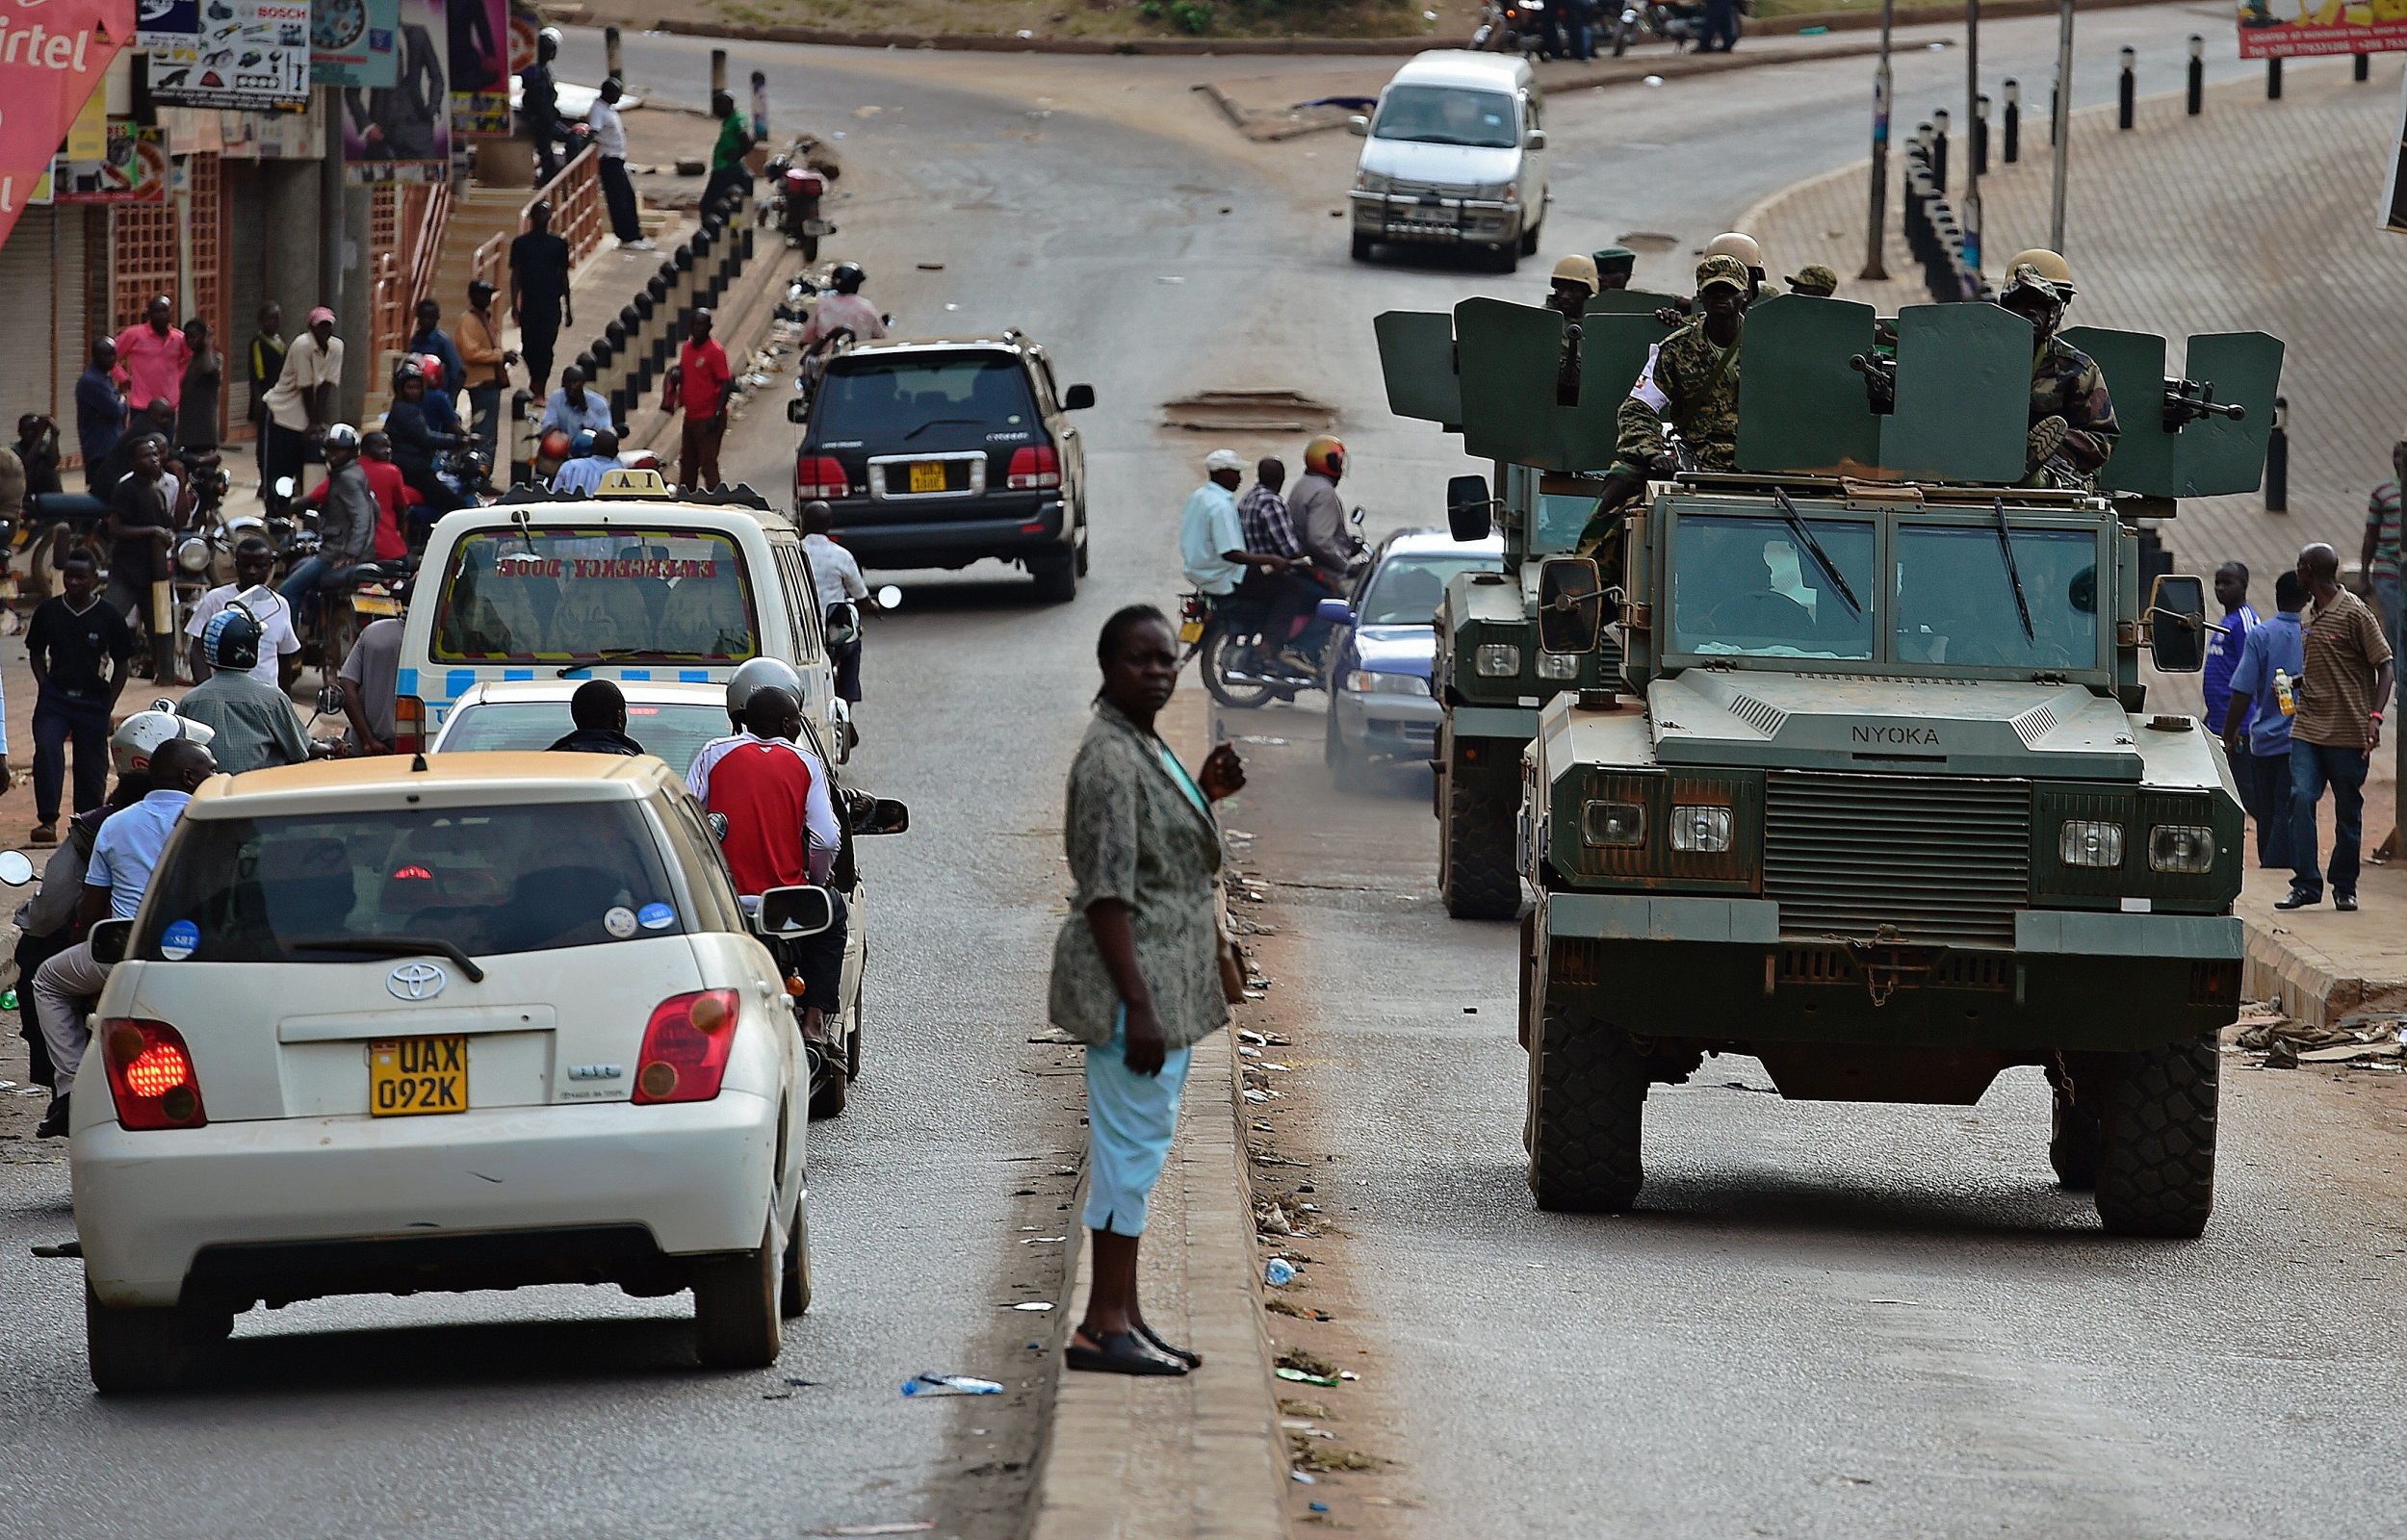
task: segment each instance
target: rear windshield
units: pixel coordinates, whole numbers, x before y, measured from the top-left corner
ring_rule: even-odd
[[[375,811],[322,815],[187,820],[172,853],[152,882],[152,901],[134,955],[148,960],[244,962],[334,962],[403,955],[388,948],[297,946],[313,941],[449,941],[473,957],[614,943],[632,937],[681,934],[687,930],[650,827],[636,802],[614,801]]]
[[[455,708],[442,732],[441,747],[445,752],[543,750],[574,730],[567,701],[481,703]],[[717,705],[645,704],[628,703],[626,731],[643,749],[683,774],[705,744],[731,732],[727,712]]]
[[[567,528],[539,526],[526,531],[510,527],[470,533],[453,550],[442,574],[431,652],[437,661],[465,663],[620,658],[714,663],[745,660],[761,652],[753,585],[742,552],[729,533],[690,529]]]
[[[813,432],[818,443],[856,441],[873,449],[903,447],[936,437],[933,430],[945,427],[987,434],[1023,436],[1035,427],[1035,408],[1023,368],[1012,358],[988,354],[943,357],[866,358],[838,366],[825,380],[813,410]],[[941,435],[946,441],[961,442],[963,431]]]
[[[1360,603],[1359,625],[1432,625],[1449,581],[1460,573],[1502,570],[1501,555],[1484,553],[1477,555],[1401,556],[1381,565]]]

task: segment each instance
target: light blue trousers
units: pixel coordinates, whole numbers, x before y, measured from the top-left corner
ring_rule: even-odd
[[[1107,1044],[1087,1047],[1085,1069],[1090,1129],[1089,1190],[1082,1219],[1087,1229],[1132,1237],[1145,1230],[1150,1195],[1170,1152],[1191,1052],[1183,1047],[1168,1051],[1159,1075],[1139,1075],[1126,1066],[1126,1006],[1116,1017],[1113,1037]]]

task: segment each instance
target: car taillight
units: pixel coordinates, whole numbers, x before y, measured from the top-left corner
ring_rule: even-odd
[[[730,988],[693,992],[664,1000],[652,1014],[641,1047],[633,1101],[637,1104],[712,1100],[718,1093],[735,1035],[739,1006],[739,991]]]
[[[416,754],[425,751],[427,741],[426,731],[426,707],[423,700],[414,696],[397,695],[394,704],[394,749],[397,754]]]
[[[845,499],[849,492],[848,475],[841,462],[833,456],[817,455],[800,455],[797,460],[796,476],[796,495],[799,500]]]
[[[1025,490],[1057,488],[1062,484],[1056,449],[1048,446],[1022,447],[1014,451],[1008,465],[1006,486],[1013,490]]]
[[[204,1126],[207,1120],[190,1054],[178,1031],[167,1023],[148,1019],[113,1018],[102,1021],[98,1038],[120,1125],[129,1130],[149,1130]]]

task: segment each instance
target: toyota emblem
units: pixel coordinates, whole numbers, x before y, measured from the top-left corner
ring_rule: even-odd
[[[412,1001],[430,999],[440,994],[447,986],[448,978],[443,969],[433,964],[421,962],[412,962],[394,967],[388,977],[387,988],[396,998]]]

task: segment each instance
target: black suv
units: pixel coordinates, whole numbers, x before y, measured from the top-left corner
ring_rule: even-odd
[[[959,568],[987,557],[1019,563],[1034,574],[1042,599],[1066,603],[1086,570],[1088,536],[1081,445],[1065,414],[1093,405],[1094,390],[1084,383],[1059,387],[1045,350],[1015,331],[995,338],[855,344],[832,359],[808,403],[797,398],[789,414],[806,426],[796,460],[795,506],[824,499],[834,511],[837,536],[864,568]]]

